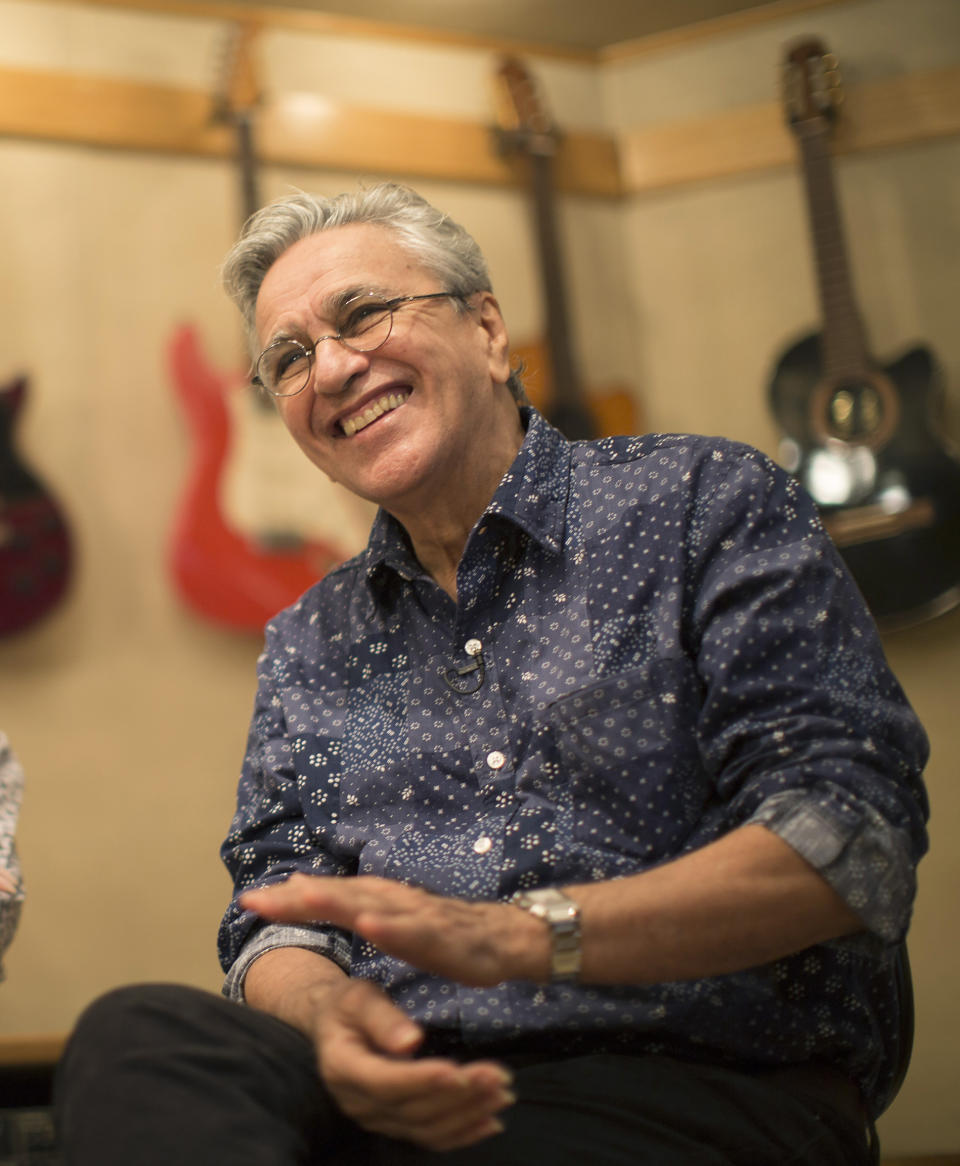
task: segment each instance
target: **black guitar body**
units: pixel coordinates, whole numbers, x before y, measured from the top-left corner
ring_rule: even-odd
[[[47,613],[64,596],[69,578],[72,554],[70,537],[61,510],[43,485],[17,456],[13,438],[15,421],[27,392],[26,380],[22,378],[0,389],[0,637],[23,630]]]
[[[942,401],[941,375],[936,359],[926,346],[916,346],[875,372],[892,388],[897,416],[888,440],[875,447],[863,442],[841,440],[827,435],[812,404],[818,395],[828,403],[832,393],[845,392],[855,401],[859,387],[855,379],[824,388],[821,333],[813,333],[791,346],[776,364],[769,388],[769,405],[785,435],[780,458],[811,495],[879,625],[886,627],[906,626],[935,616],[960,602],[960,462],[937,433]]]

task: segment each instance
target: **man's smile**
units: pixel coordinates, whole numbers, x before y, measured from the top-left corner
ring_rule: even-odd
[[[404,404],[410,394],[410,390],[397,390],[383,394],[364,406],[355,413],[340,420],[338,424],[344,435],[350,437],[365,428],[380,417]]]

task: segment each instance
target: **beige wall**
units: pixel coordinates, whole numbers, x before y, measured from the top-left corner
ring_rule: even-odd
[[[0,995],[0,1034],[65,1031],[86,1002],[111,984],[169,977],[216,988],[215,929],[229,888],[216,854],[231,808],[252,696],[258,639],[210,627],[182,608],[170,585],[166,563],[169,532],[193,454],[164,360],[179,322],[195,321],[211,359],[222,369],[240,368],[238,328],[217,287],[216,269],[236,224],[235,176],[225,163],[0,140],[0,382],[25,369],[33,389],[19,447],[68,507],[78,546],[77,575],[68,601],[40,626],[0,643],[0,721],[28,771],[20,844],[30,895]],[[628,383],[642,400],[652,427],[725,433],[775,452],[777,438],[763,399],[771,363],[793,336],[816,323],[816,310],[798,181],[786,170],[640,196],[618,203],[579,197],[564,200],[561,214],[576,329],[588,384]],[[780,43],[795,32],[819,32],[845,60],[847,82],[957,62],[960,50],[955,0],[866,0],[689,47],[596,67],[553,61],[536,67],[562,126],[622,128],[772,99]],[[883,1125],[889,1153],[960,1151],[960,1121],[954,1095],[960,1017],[952,823],[958,821],[956,700],[960,618],[959,612],[887,640],[889,656],[932,734],[933,853],[924,861],[912,948],[918,997],[918,1040],[911,1077]],[[948,141],[842,159],[838,166],[858,287],[876,352],[888,357],[916,338],[929,342],[945,365],[952,433],[960,437],[960,339],[955,322],[960,234],[960,141]],[[353,103],[486,118],[493,58],[487,51],[276,34],[263,47],[269,91],[312,91]],[[0,0],[0,62],[209,86],[222,29],[211,23],[18,0]],[[535,257],[525,201],[516,191],[431,181],[420,188],[470,226],[486,251],[505,313],[518,340],[538,334],[540,323]],[[264,176],[267,197],[292,184],[332,192],[355,184],[357,175],[272,171]],[[308,474],[296,488],[314,514],[330,506],[325,484]]]

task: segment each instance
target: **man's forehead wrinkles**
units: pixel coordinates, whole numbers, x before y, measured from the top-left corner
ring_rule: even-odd
[[[309,338],[319,323],[328,324],[336,330],[339,326],[339,320],[346,306],[358,298],[370,294],[383,294],[386,299],[388,294],[376,286],[366,283],[352,285],[332,293],[322,292],[309,299],[306,314],[301,307],[293,307],[283,312],[284,319],[274,325],[264,343],[271,344],[281,340]]]
[[[335,292],[323,292],[312,298],[309,303],[309,313],[314,323],[321,322],[336,327],[344,311],[356,300],[369,296],[381,296],[385,299],[390,298],[393,293],[381,284],[370,282],[352,284]],[[304,331],[304,325],[298,324],[291,328],[285,326],[282,332],[278,333],[278,338],[282,338],[291,332],[298,333]]]

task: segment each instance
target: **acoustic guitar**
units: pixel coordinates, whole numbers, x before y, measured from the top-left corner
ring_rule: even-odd
[[[220,625],[259,633],[270,618],[358,548],[370,523],[344,511],[346,503],[334,489],[297,451],[277,415],[273,401],[250,386],[249,367],[223,373],[206,358],[197,330],[187,323],[176,331],[169,348],[169,363],[177,395],[195,442],[190,476],[179,507],[170,545],[170,570],[179,595],[193,611]],[[214,117],[233,127],[240,184],[243,221],[259,207],[253,122],[259,94],[250,52],[256,28],[241,25],[231,42],[224,82],[214,101]],[[247,480],[233,494],[245,500],[250,521],[241,525],[229,516],[227,485],[243,453]],[[322,512],[333,537],[322,539],[303,534],[296,508]]]
[[[568,437],[574,439],[640,432],[635,400],[628,390],[615,388],[587,393],[583,389],[567,305],[564,268],[558,228],[554,174],[554,161],[560,135],[531,74],[517,57],[504,56],[497,70],[498,122],[496,141],[501,152],[525,160],[535,224],[543,299],[546,310],[546,344],[519,346],[512,351],[522,367],[524,385],[531,402]]]
[[[73,558],[72,543],[63,511],[53,495],[17,454],[14,438],[15,426],[28,394],[28,381],[23,376],[0,388],[0,637],[25,630],[48,613],[65,596],[70,578]]]
[[[822,329],[795,342],[777,361],[769,387],[769,404],[784,434],[780,459],[814,497],[827,529],[850,568],[879,625],[890,628],[915,624],[960,604],[960,462],[940,430],[943,389],[937,362],[927,346],[915,346],[892,362],[881,365],[870,353],[865,328],[855,300],[829,145],[840,102],[840,83],[835,61],[819,39],[806,38],[786,46],[784,101],[787,120],[797,140],[804,183],[822,319]]]

